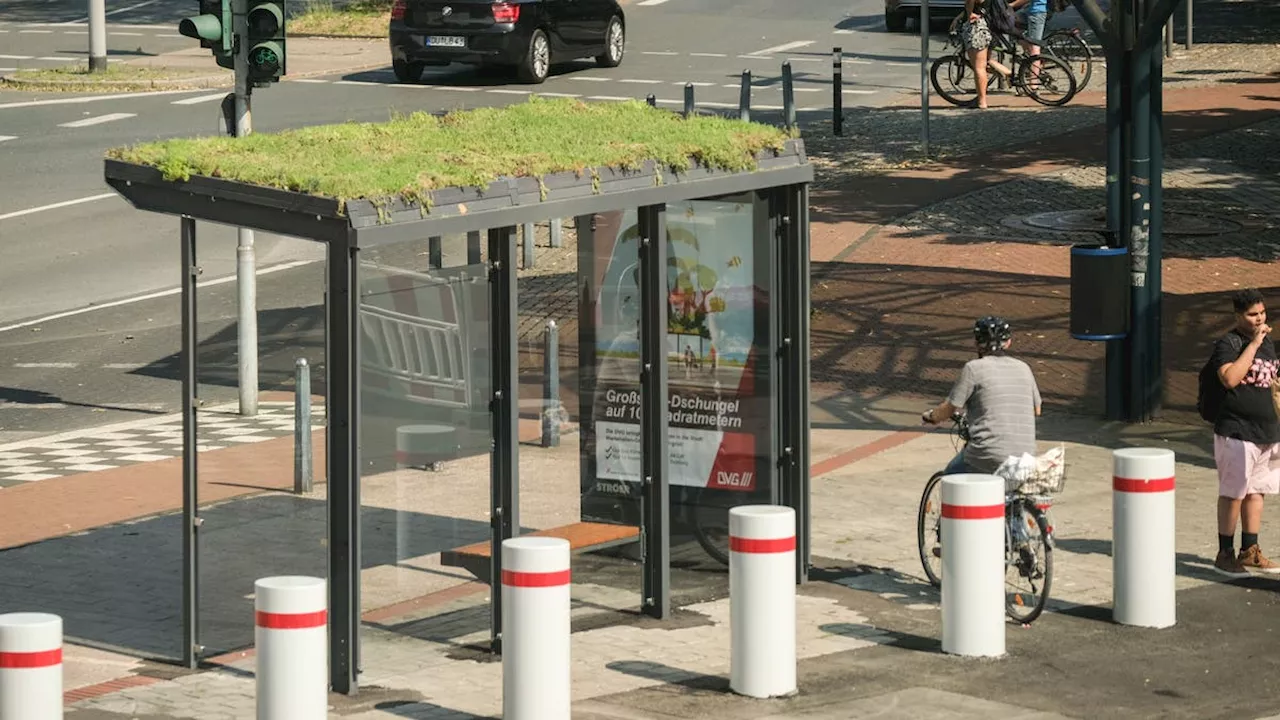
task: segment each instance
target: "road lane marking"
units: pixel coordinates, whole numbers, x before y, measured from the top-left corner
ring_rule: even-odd
[[[160,0],[145,0],[144,2],[110,11],[104,13],[104,17],[127,12],[136,9],[154,4]],[[86,16],[76,20],[63,23],[57,23],[52,25],[74,25],[87,23],[90,17]],[[148,27],[146,26],[137,26],[140,27]]]
[[[621,83],[644,84],[661,84],[662,81],[658,80],[642,79],[628,79],[630,78],[617,81]]]
[[[36,57],[37,60],[45,61],[68,62],[74,62],[80,59],[75,57],[55,56]]]
[[[500,88],[493,88],[486,91],[490,93],[501,94],[528,95],[532,91]]]
[[[142,97],[192,93],[198,90],[184,89],[182,90],[168,90],[150,91],[138,93],[121,93],[109,95],[69,98],[61,98],[48,100],[28,101],[0,104],[0,109],[12,109],[50,105],[75,104],[108,100],[137,98]]]
[[[108,35],[111,36],[145,36],[145,33],[129,32],[109,32]]]
[[[843,94],[862,95],[868,95],[873,94],[877,91],[871,90],[847,89],[841,91]]]
[[[46,363],[14,363],[13,367],[17,368],[36,369],[70,369],[78,367],[79,363],[67,362],[48,362]]]
[[[26,60],[33,59],[33,56],[17,55],[0,55],[0,59],[11,60]]]
[[[116,197],[120,197],[115,193],[105,193],[97,195],[45,205],[0,215],[0,221],[24,216],[41,212]]]
[[[159,34],[155,34],[154,37],[161,38],[182,38],[187,37],[182,35],[174,33],[163,33]]]
[[[89,34],[87,30],[85,31],[64,31],[64,34],[71,35],[85,36]]]
[[[724,58],[728,55],[721,53],[692,52],[688,54],[693,57],[703,57]]]
[[[788,51],[812,45],[815,41],[794,41],[792,42],[770,47],[751,53],[751,55],[766,55]]]
[[[587,99],[591,100],[614,101],[628,101],[635,100],[636,98],[616,96],[591,96]]]
[[[833,34],[853,34],[855,31],[848,29],[837,29],[833,31]]]
[[[680,54],[678,52],[670,51],[642,51],[641,54],[643,55],[666,56],[675,56]]]
[[[51,30],[20,30],[18,34],[51,34],[54,32]]]
[[[219,93],[215,94],[179,99],[171,102],[171,104],[180,105],[191,105],[223,99],[228,93]]]
[[[542,97],[576,98],[582,97],[580,96],[582,95],[571,93],[541,92],[537,94]]]
[[[345,85],[374,85],[381,86],[387,84],[385,83],[369,81],[345,80],[338,81],[335,81],[334,84]]]
[[[611,80],[610,78],[591,76],[575,76],[570,78],[571,80],[578,81],[603,82],[607,82]]]
[[[737,58],[742,59],[755,60],[772,61],[774,58],[770,56],[766,56],[750,54],[745,54],[741,55],[738,55]]]
[[[60,124],[59,127],[72,128],[80,128],[129,118],[136,117],[136,114],[130,113],[109,113],[111,114],[87,118],[81,120]]]
[[[794,63],[805,62],[827,62],[826,58],[815,58],[807,57],[803,58],[799,57],[788,57],[786,61]]]
[[[130,298],[97,304],[90,306],[53,314],[35,319],[21,322],[0,328],[0,333],[39,325],[56,320],[80,315],[97,310],[127,305],[154,299],[176,295],[181,292],[181,288],[171,288]],[[311,264],[319,261],[294,261],[257,270],[256,275],[261,276],[275,273]],[[198,288],[202,288],[235,282],[237,278],[235,274],[196,283]]]
[[[661,5],[669,0],[643,0],[636,5],[640,6],[652,6]]]
[[[331,82],[323,79],[314,79],[304,78],[302,79],[296,79],[291,82],[305,83],[324,84]]]
[[[17,139],[17,136],[0,136],[0,142]]]
[[[682,86],[689,85],[696,87],[710,87],[715,85],[715,83],[709,82],[676,82],[672,85]]]

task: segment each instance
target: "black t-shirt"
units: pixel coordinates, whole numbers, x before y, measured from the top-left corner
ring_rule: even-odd
[[[1273,341],[1268,336],[1258,348],[1252,365],[1237,388],[1227,390],[1221,413],[1214,429],[1215,434],[1225,437],[1238,439],[1257,444],[1268,444],[1280,442],[1280,424],[1272,398],[1271,386],[1280,371],[1280,366]],[[1235,362],[1250,340],[1234,330],[1215,343],[1212,367],[1217,368]]]

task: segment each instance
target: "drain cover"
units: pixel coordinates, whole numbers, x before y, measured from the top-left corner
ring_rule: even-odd
[[[1103,232],[1106,228],[1105,210],[1090,209],[1046,212],[1025,216],[1020,219],[1021,224],[1035,228],[1059,232]],[[1164,235],[1197,236],[1209,236],[1226,234],[1240,231],[1243,226],[1235,221],[1217,216],[1165,211]]]

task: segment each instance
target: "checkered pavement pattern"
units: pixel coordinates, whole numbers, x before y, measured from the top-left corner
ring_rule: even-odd
[[[128,465],[181,457],[183,439],[182,416],[178,414],[158,418],[154,422],[121,429],[87,430],[82,433],[63,434],[48,442],[33,440],[0,447],[0,488],[83,473],[113,469]],[[198,415],[197,448],[202,452],[264,441],[292,434],[294,426],[293,403],[260,403],[258,416],[242,417],[232,408],[202,409]],[[324,423],[323,406],[312,406],[312,427],[322,427]]]

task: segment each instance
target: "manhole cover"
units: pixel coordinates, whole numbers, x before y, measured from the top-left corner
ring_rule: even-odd
[[[1057,232],[1103,232],[1106,228],[1105,210],[1091,210],[1049,211],[1012,219],[1014,223]],[[1164,234],[1178,236],[1209,236],[1226,234],[1240,231],[1243,226],[1236,221],[1216,216],[1166,211],[1165,216]]]

